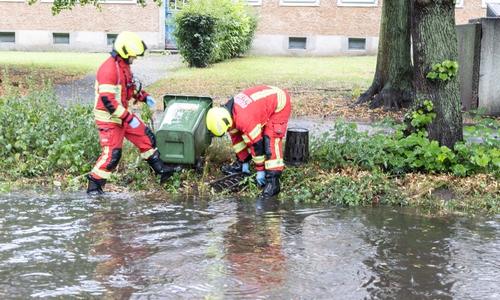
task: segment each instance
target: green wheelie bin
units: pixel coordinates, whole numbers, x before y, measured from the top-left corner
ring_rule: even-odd
[[[211,143],[212,139],[206,127],[206,116],[207,112],[212,106],[212,101],[211,97],[188,95],[168,94],[163,97],[164,107],[164,112],[159,126],[155,135],[157,148],[161,156],[162,161],[167,164],[187,165],[195,169],[201,174],[204,160],[202,156],[205,150]]]

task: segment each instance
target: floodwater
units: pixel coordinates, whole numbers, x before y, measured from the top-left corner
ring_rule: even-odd
[[[73,194],[0,194],[0,299],[496,299],[500,298],[498,275],[500,271],[500,220],[497,216],[451,217],[434,217],[416,212],[409,208],[377,206],[373,207],[339,208],[323,204],[309,205],[296,203],[291,199],[269,200],[229,198],[222,199],[174,198],[152,199],[111,194],[98,198],[90,198],[84,192]]]

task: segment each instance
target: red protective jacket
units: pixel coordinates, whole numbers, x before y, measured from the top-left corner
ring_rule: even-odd
[[[95,89],[96,93],[96,97],[94,110],[95,120],[98,125],[109,122],[119,124],[130,121],[134,115],[128,109],[128,102],[134,95],[135,88],[130,67],[119,55],[112,55],[104,62],[98,70],[96,77]]]
[[[233,125],[229,130],[234,149],[240,161],[248,161],[251,154],[256,170],[282,170],[284,166],[282,154],[282,139],[286,132],[287,123],[292,109],[289,93],[285,90],[276,87],[268,86],[256,86],[245,90],[233,97],[232,101],[226,104],[231,113],[233,121]]]

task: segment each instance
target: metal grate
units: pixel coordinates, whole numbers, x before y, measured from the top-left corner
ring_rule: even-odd
[[[217,180],[210,183],[211,187],[215,189],[218,192],[225,190],[236,192],[242,189],[244,185],[240,183],[247,177],[251,175],[242,171],[241,173],[237,173],[229,175]]]

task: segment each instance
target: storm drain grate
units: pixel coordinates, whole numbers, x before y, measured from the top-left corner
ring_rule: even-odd
[[[250,175],[250,174],[244,172],[240,172],[240,173],[231,174],[210,183],[211,187],[215,189],[216,191],[220,192],[224,190],[229,190],[235,192],[239,191],[244,185],[240,184],[244,179]]]

